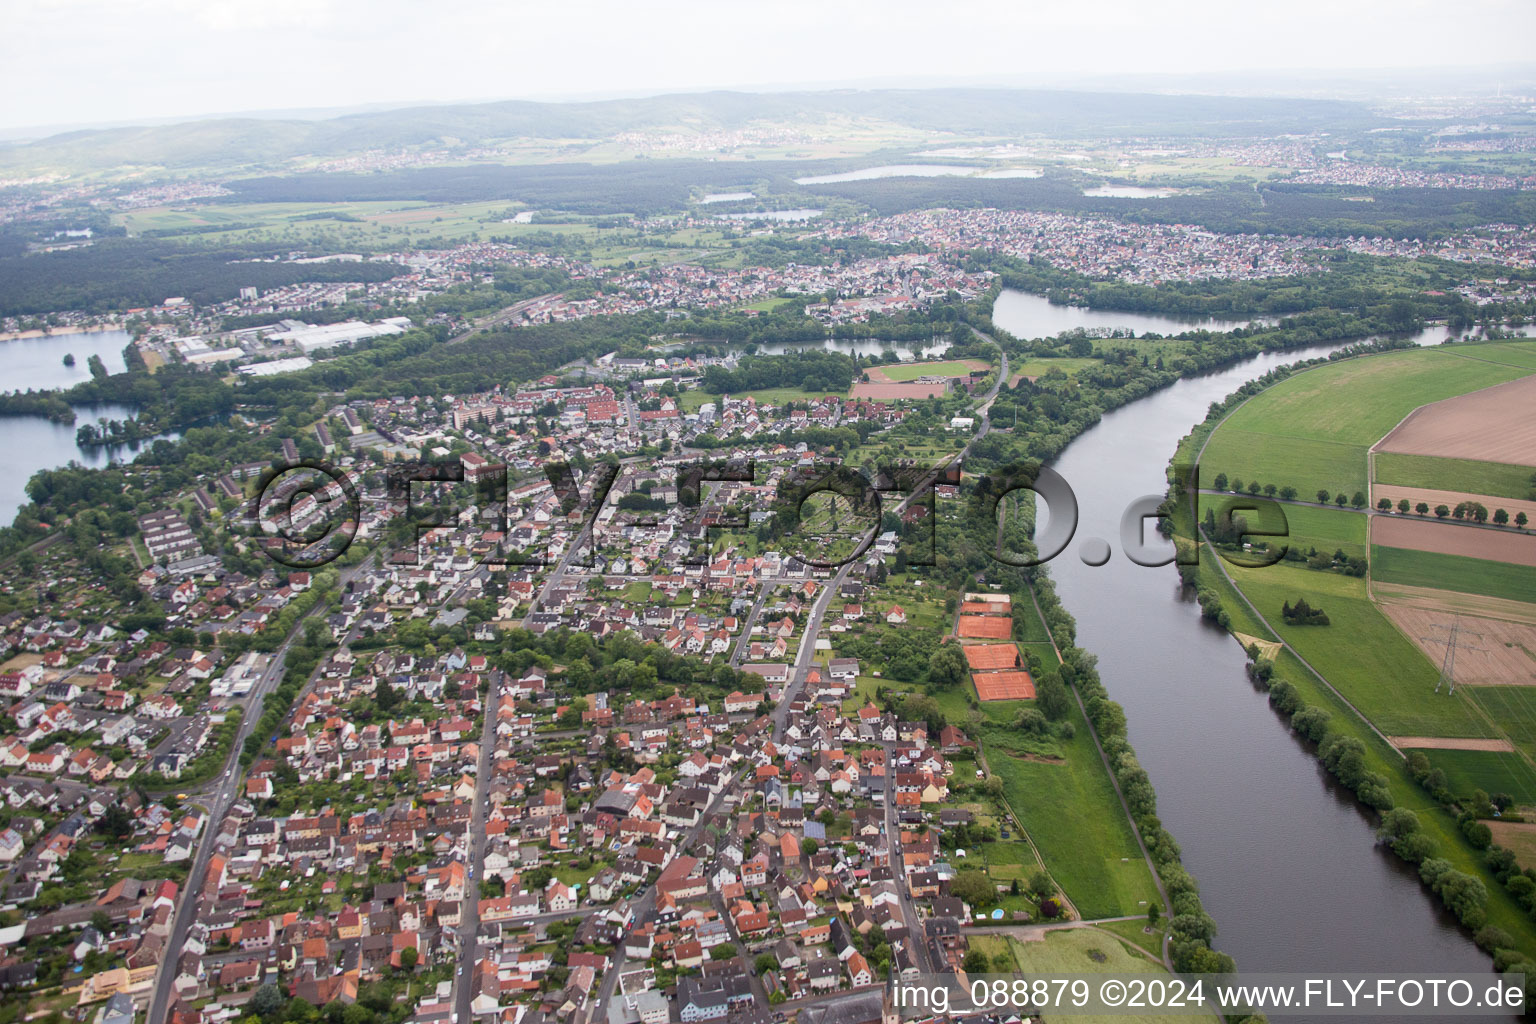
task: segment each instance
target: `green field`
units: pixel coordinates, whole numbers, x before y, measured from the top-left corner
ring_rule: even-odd
[[[1039,358],[1031,359],[1019,364],[1010,364],[1010,378],[1021,376],[1036,377],[1043,376],[1053,369],[1058,369],[1069,375],[1089,366],[1098,365],[1101,361],[1095,358],[1062,357],[1058,358]]]
[[[1165,974],[1163,966],[1129,950],[1116,935],[1094,928],[1051,930],[1042,941],[1022,942],[1016,939],[1007,940],[1018,970],[1025,974]],[[1111,1015],[1074,1015],[1065,1018],[1077,1024],[1169,1024],[1178,1021],[1208,1020],[1210,1016],[1202,1017],[1143,1014]],[[1141,935],[1142,945],[1155,947],[1159,942],[1156,935]]]
[[[1382,582],[1450,590],[1521,601],[1536,601],[1536,568],[1462,556],[1372,545],[1372,577]]]
[[[936,375],[950,377],[966,377],[972,370],[965,362],[957,360],[947,360],[935,362],[920,362],[883,365],[877,368],[893,381],[911,381],[923,376]]]
[[[1164,971],[1162,967],[1126,950],[1117,937],[1092,928],[1051,930],[1041,942],[1012,942],[1013,954],[1019,970],[1026,973],[1055,974],[1096,973],[1158,973]],[[1143,944],[1155,943],[1155,936],[1143,935]],[[1092,956],[1096,950],[1104,959]]]
[[[792,298],[768,298],[738,308],[745,310],[764,312],[772,312],[778,309],[803,304],[803,300],[799,300]]]
[[[828,392],[810,392],[795,388],[770,388],[733,393],[730,397],[737,399],[752,397],[760,404],[781,405],[790,401],[798,401],[802,402],[827,397]],[[718,406],[723,396],[695,389],[682,392],[679,398],[679,407],[684,413],[696,412],[703,404],[713,402]]]
[[[1006,799],[1033,839],[1054,878],[1085,917],[1107,917],[1144,913],[1150,902],[1158,899],[1151,875],[1080,712],[1074,705],[1071,719],[1077,731],[1072,740],[1058,743],[1065,760],[1053,762],[1009,756],[1009,730],[992,726],[985,731],[987,761],[993,773],[1003,780]]]
[[[1375,457],[1375,478],[1378,484],[1428,488],[1526,500],[1536,491],[1532,467],[1481,461],[1379,452]]]
[[[1318,551],[1330,553],[1342,548],[1349,557],[1365,557],[1367,515],[1353,510],[1323,509],[1308,506],[1277,502],[1271,506],[1261,505],[1258,511],[1237,511],[1254,529],[1285,530],[1284,536],[1269,541],[1273,546],[1285,545],[1305,552],[1315,547]],[[1201,508],[1211,508],[1219,518],[1225,509],[1235,504],[1239,509],[1245,499],[1235,496],[1201,495]]]
[[[1524,376],[1523,368],[1466,358],[1447,350],[1417,349],[1342,361],[1297,374],[1258,395],[1236,410],[1213,434],[1201,458],[1202,478],[1210,481],[1220,472],[1243,480],[1294,486],[1306,497],[1320,488],[1352,493],[1366,488],[1366,451],[1414,409],[1425,404]]]
[[[1283,564],[1256,569],[1228,568],[1236,583],[1278,632],[1383,732],[1389,735],[1484,737],[1495,734],[1460,698],[1432,699],[1439,670],[1368,600],[1364,579]],[[1328,614],[1330,626],[1295,626],[1284,623],[1281,614],[1282,603],[1302,597]]]
[[[1508,365],[1536,370],[1536,348],[1529,344],[1517,341],[1488,343],[1484,342],[1458,349],[1458,354],[1466,357],[1501,363]]]
[[[1445,771],[1452,793],[1469,794],[1477,788],[1489,793],[1508,793],[1520,807],[1536,805],[1536,771],[1517,753],[1435,749],[1424,751],[1433,766]]]
[[[1536,757],[1536,687],[1505,686],[1458,687],[1458,693],[1464,693],[1497,721],[1513,743],[1532,757]]]
[[[397,249],[430,239],[463,242],[557,234],[587,247],[571,254],[598,262],[673,262],[690,254],[673,246],[704,248],[724,243],[721,230],[688,229],[669,232],[666,228],[644,235],[603,229],[586,219],[574,218],[562,223],[510,223],[525,206],[509,200],[438,204],[416,201],[313,203],[207,203],[154,207],[118,214],[113,219],[135,237],[151,233],[165,237],[192,236],[200,243],[291,244],[295,246],[329,245],[340,251],[378,252]]]

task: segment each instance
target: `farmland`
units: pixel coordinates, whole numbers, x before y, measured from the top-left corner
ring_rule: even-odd
[[[1426,488],[1518,499],[1529,499],[1536,488],[1531,467],[1495,462],[1382,452],[1377,452],[1374,461],[1375,478],[1382,494],[1390,493],[1386,485]]]
[[[1536,804],[1536,772],[1526,760],[1516,753],[1463,750],[1432,750],[1427,752],[1431,764],[1446,773],[1452,792],[1470,793],[1477,788],[1489,793],[1507,793],[1520,805]]]
[[[1458,615],[1460,626],[1471,633],[1481,634],[1476,648],[1460,651],[1455,662],[1455,681],[1459,684],[1512,684],[1536,686],[1536,624],[1492,618]],[[1381,608],[1424,652],[1432,661],[1438,661],[1444,656],[1444,647],[1430,640],[1444,640],[1454,613],[1438,605],[1428,606],[1402,603],[1383,599],[1378,595]]]
[[[1289,643],[1383,731],[1389,734],[1424,736],[1493,736],[1491,728],[1459,698],[1430,698],[1439,672],[1368,598],[1364,580],[1333,573],[1309,570],[1282,564],[1258,569],[1229,569],[1238,585]],[[1326,626],[1295,626],[1281,622],[1281,604],[1300,597],[1325,610],[1331,622]]]
[[[1372,577],[1383,582],[1464,592],[1517,601],[1529,601],[1536,592],[1536,568],[1455,555],[1372,545]]]
[[[1414,517],[1373,516],[1371,539],[1373,545],[1456,556],[1503,563],[1513,566],[1536,567],[1536,536],[1499,528],[1483,528]]]
[[[1304,496],[1318,489],[1356,491],[1366,488],[1367,450],[1419,406],[1521,377],[1522,368],[1482,361],[1446,350],[1418,349],[1360,359],[1340,361],[1298,374],[1266,390],[1237,409],[1212,435],[1202,457],[1202,475],[1213,479],[1215,474],[1296,487]]]
[[[1536,404],[1536,373],[1474,392],[1458,395],[1417,409],[1379,442],[1380,451],[1530,465],[1536,465],[1536,420],[1528,414]]]

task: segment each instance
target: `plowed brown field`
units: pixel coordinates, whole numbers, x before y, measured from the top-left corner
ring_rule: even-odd
[[[1454,665],[1455,683],[1462,685],[1536,685],[1536,625],[1461,614],[1458,625],[1463,632],[1458,642],[1480,648],[1458,650]],[[1436,627],[1450,624],[1457,615],[1450,610],[1384,601],[1380,607],[1436,666],[1443,662],[1446,647],[1431,640],[1448,638],[1448,630]]]
[[[1376,446],[1379,451],[1457,458],[1536,466],[1536,374],[1460,396],[1425,405],[1411,413]]]
[[[1462,556],[1536,567],[1536,535],[1518,532],[1512,529],[1482,529],[1460,525],[1393,516],[1375,516],[1371,528],[1371,543],[1377,545]]]

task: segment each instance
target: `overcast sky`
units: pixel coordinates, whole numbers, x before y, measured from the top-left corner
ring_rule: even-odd
[[[789,87],[811,83],[1001,79],[1005,76],[1450,66],[1529,61],[1536,34],[1536,4],[1529,0],[1297,0],[1276,4],[1225,0],[1012,0],[992,3],[969,0],[771,0],[436,0],[0,0],[0,64],[5,73],[0,128],[130,121],[240,111],[511,98],[564,98],[737,87]]]

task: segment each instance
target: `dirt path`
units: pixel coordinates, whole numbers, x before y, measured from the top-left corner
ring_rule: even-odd
[[[1503,739],[1452,738],[1430,737],[1407,737],[1393,736],[1388,739],[1400,749],[1431,749],[1464,750],[1491,752],[1514,752],[1515,748],[1510,741]]]

